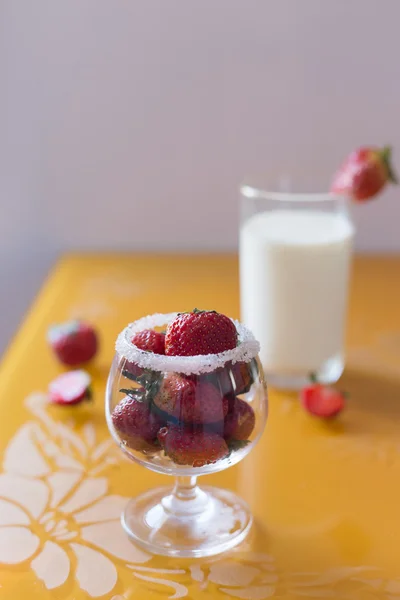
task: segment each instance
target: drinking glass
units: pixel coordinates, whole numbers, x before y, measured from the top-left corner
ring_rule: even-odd
[[[331,384],[338,380],[344,370],[344,343],[350,267],[354,233],[346,197],[323,192],[297,191],[266,191],[256,186],[246,184],[241,187],[240,267],[241,319],[254,333],[261,345],[260,357],[269,385],[287,389],[297,389],[309,382],[312,374],[321,383]]]
[[[147,329],[162,330],[175,318],[176,313],[150,315],[127,326],[118,337],[115,356],[108,379],[106,394],[106,418],[112,437],[129,458],[152,471],[175,476],[175,487],[152,489],[131,500],[122,515],[122,526],[133,541],[151,552],[170,556],[189,557],[209,556],[229,549],[242,541],[251,527],[252,517],[248,505],[231,491],[213,487],[198,487],[197,481],[198,476],[221,471],[239,462],[251,451],[263,431],[267,416],[267,394],[262,367],[258,359],[259,345],[250,331],[238,322],[234,321],[238,334],[238,345],[235,349],[213,355],[183,357],[158,355],[138,349],[131,341],[135,333]]]

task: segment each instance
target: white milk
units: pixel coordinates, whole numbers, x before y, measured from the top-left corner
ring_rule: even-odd
[[[311,371],[318,371],[328,361],[342,361],[350,261],[354,228],[344,215],[316,211],[276,210],[254,215],[242,225],[240,233],[240,267],[242,320],[253,332],[261,345],[260,360],[268,373],[308,376]]]

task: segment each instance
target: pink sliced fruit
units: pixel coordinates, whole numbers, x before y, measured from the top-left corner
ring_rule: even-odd
[[[76,370],[74,371],[70,371],[59,376],[50,383],[48,389],[50,402],[62,405],[72,405],[77,404],[85,400],[91,400],[91,377],[85,370]]]

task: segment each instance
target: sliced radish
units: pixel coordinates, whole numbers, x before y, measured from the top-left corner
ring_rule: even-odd
[[[50,401],[53,403],[65,405],[72,405],[91,398],[91,377],[85,370],[75,370],[62,374],[51,382],[48,389]]]

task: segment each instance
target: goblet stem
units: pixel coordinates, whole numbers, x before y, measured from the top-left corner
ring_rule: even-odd
[[[197,485],[197,476],[177,476],[175,479],[175,485],[173,490],[173,494],[178,498],[182,500],[190,500],[196,497],[196,495],[199,489]]]
[[[208,495],[197,486],[197,476],[177,476],[175,480],[175,485],[171,494],[165,497],[162,502],[164,508],[167,512],[176,516],[182,517],[186,516],[191,517],[204,511],[208,505],[209,499]]]

